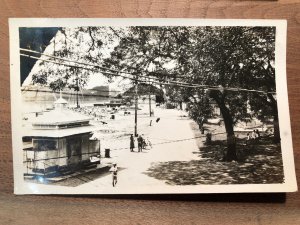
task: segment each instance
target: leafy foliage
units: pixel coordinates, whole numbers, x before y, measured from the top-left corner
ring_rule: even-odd
[[[218,106],[222,115],[227,133],[228,153],[228,160],[236,160],[236,153],[233,126],[240,121],[248,121],[254,117],[265,121],[273,117],[275,122],[278,121],[277,104],[276,100],[272,94],[266,94],[251,92],[239,91],[240,88],[271,92],[275,92],[275,27],[242,27],[238,26],[226,27],[129,27],[122,29],[107,27],[82,27],[74,29],[62,28],[60,38],[53,40],[54,50],[53,55],[79,61],[95,63],[120,72],[126,72],[135,75],[134,84],[142,80],[146,82],[150,81],[147,77],[155,77],[160,84],[154,84],[165,91],[169,101],[175,102],[190,101],[189,112],[192,118],[198,122],[200,117],[212,117],[214,113],[213,104]],[[55,67],[48,67],[33,76],[33,81],[42,84],[49,84],[54,91],[66,87],[74,89],[86,85],[90,72],[59,65]],[[173,81],[207,86],[207,89],[184,86],[178,87],[164,84]],[[109,53],[105,53],[104,49],[110,49]],[[226,88],[236,88],[235,92]]]
[[[32,79],[33,84],[47,85],[54,91],[60,90],[67,88],[77,91],[85,86],[89,80],[90,72],[89,70],[80,69],[76,67],[70,67],[69,65],[75,65],[72,62],[95,63],[100,64],[104,58],[108,56],[113,44],[117,43],[112,32],[109,32],[109,28],[97,27],[80,27],[76,28],[63,28],[59,30],[54,38],[52,39],[50,44],[44,53],[57,58],[49,58],[52,60],[56,61],[56,64],[49,63],[44,61],[39,61],[39,70],[33,72]],[[62,58],[72,61],[65,63],[67,62],[58,58]],[[41,59],[48,59],[48,56],[42,56]],[[62,65],[67,63],[68,65]]]

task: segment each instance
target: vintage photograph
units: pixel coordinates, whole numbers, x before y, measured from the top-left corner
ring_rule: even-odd
[[[285,67],[286,21],[248,21],[198,20],[129,20],[123,19],[99,20],[61,19],[44,21],[15,19],[10,21],[11,37],[11,78],[15,189],[16,194],[85,194],[184,193],[257,192],[297,191],[295,177],[287,94]]]

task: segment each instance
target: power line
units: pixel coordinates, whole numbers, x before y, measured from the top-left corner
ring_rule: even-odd
[[[144,78],[155,80],[159,82],[159,84],[170,85],[174,84],[183,85],[182,87],[201,88],[213,90],[222,90],[237,91],[254,92],[266,94],[270,93],[271,94],[276,94],[276,92],[268,92],[252,89],[238,88],[222,87],[216,86],[202,85],[185,82],[175,81],[168,81],[168,83],[164,82],[160,81],[162,80],[157,77],[153,76],[151,77],[140,74],[139,77],[146,77]],[[77,62],[75,61],[62,58],[53,56],[39,52],[22,48],[19,50],[34,53],[61,60],[68,62],[90,66],[91,66],[102,69],[107,70],[114,72],[126,74],[132,76],[136,76],[136,74],[134,74],[127,72],[115,70],[110,68],[97,65],[88,63],[81,62]],[[152,82],[154,81],[149,81]]]
[[[26,49],[22,48],[20,48],[21,51],[30,52],[28,53],[33,53],[49,57],[50,58],[56,59],[58,60],[62,60],[66,62],[69,62],[82,65],[95,67],[101,69],[108,70],[108,71],[120,73],[125,74],[132,76],[136,76],[138,75],[122,71],[115,70],[110,68],[97,65],[88,63],[80,62],[63,58],[50,55],[46,54],[36,51]],[[149,78],[149,76],[145,76],[140,74],[139,76]],[[157,79],[159,78],[153,77],[150,79]],[[37,58],[41,60],[43,59]],[[75,65],[74,65],[72,66],[77,66]]]
[[[169,81],[169,83],[165,83],[160,80],[160,79],[156,77],[152,77],[146,76],[140,74],[139,77],[146,77],[146,78],[158,81],[160,83],[155,82],[157,84],[171,85],[173,84],[180,85],[184,85],[180,87],[189,87],[193,88],[194,87],[201,88],[205,88],[213,90],[220,90],[220,87],[204,85],[190,84],[192,83],[173,81]],[[53,56],[39,52],[22,48],[20,48],[21,51],[25,51],[27,52],[34,53],[47,56],[52,58],[74,63],[79,64],[85,65],[87,66],[91,66],[102,69],[109,70],[113,72],[122,73],[127,74],[131,76],[136,76],[136,74],[131,74],[131,73],[114,70],[110,68],[104,67],[101,66],[88,63],[78,62],[75,61],[62,58]],[[265,93],[264,91],[254,90],[245,89],[237,88],[223,88],[223,90],[239,91],[243,91],[258,92]],[[134,78],[132,78],[136,81],[138,79]],[[143,81],[139,80],[139,82],[143,82],[146,83]],[[103,73],[104,73],[104,71],[100,71]],[[154,81],[149,81],[153,83]],[[131,78],[125,77],[129,79]]]
[[[149,81],[153,84],[164,85],[168,85],[189,88],[200,88],[210,90],[218,90],[223,91],[227,90],[230,91],[234,91],[255,92],[265,94],[276,94],[276,92],[268,92],[252,89],[238,88],[234,88],[215,86],[202,85],[184,82],[172,81],[166,82],[162,82],[160,78],[155,77],[151,77],[142,75],[137,75],[140,77],[144,77],[148,79],[148,80],[142,80],[138,78],[128,77],[128,75],[131,76],[138,76],[133,74],[122,72],[104,67],[87,63],[75,62],[76,61],[61,58],[47,55],[42,53],[30,50],[25,49],[21,49],[22,51],[26,51],[43,55],[56,59],[63,60],[67,62],[70,62],[87,66],[92,66],[98,68],[100,68],[99,69],[91,68],[75,65],[71,65],[60,62],[52,61],[53,60],[41,59],[41,58],[21,53],[20,55],[23,56],[36,59],[43,61],[60,65],[88,70],[95,72],[99,72],[108,75],[114,76],[118,76],[135,81],[142,83],[149,84]],[[127,74],[127,76],[110,72],[99,70],[101,68],[104,69],[117,72],[118,73],[122,73]]]
[[[135,81],[142,83],[149,84],[149,80],[142,80],[137,78],[129,77],[124,75],[108,72],[104,71],[94,68],[89,68],[81,66],[76,65],[72,65],[60,62],[52,61],[53,60],[41,59],[41,58],[21,53],[20,55],[24,57],[32,58],[35,59],[50,63],[61,65],[74,68],[83,69],[95,72],[99,72],[107,75],[114,76],[118,76]],[[197,86],[192,86],[176,84],[175,82],[169,83],[162,82],[156,81],[150,81],[153,85],[153,83],[161,85],[171,85],[185,87],[195,87]],[[144,77],[146,76],[138,75]],[[76,63],[75,61],[74,63]],[[97,67],[96,65],[95,67]],[[148,76],[147,78],[149,78]],[[153,79],[152,77],[151,79]]]
[[[182,139],[170,140],[162,142],[158,142],[158,143],[151,144],[152,146],[155,145],[160,145],[172,143],[181,142],[188,141],[200,138],[206,137],[206,135],[199,135],[201,136],[197,136],[195,137]],[[123,148],[115,148],[110,150],[118,150],[129,149],[129,147],[125,147]],[[217,135],[226,134],[226,132],[220,132],[216,133],[212,133],[212,135]]]
[[[42,53],[37,51],[21,48],[19,49],[22,51],[43,55],[54,59],[62,60],[66,62],[70,62],[72,63],[79,64],[87,66],[90,66],[102,69],[107,70],[114,72],[125,74],[136,77],[138,75],[122,71],[115,70],[110,68],[97,65],[88,63],[80,62],[63,58],[50,55]],[[140,74],[139,77],[143,77],[148,79],[152,79],[158,81],[160,85],[161,83],[162,85],[162,80],[154,76],[151,77]],[[169,81],[170,83],[186,85],[191,85],[190,83],[174,81]],[[201,87],[206,87],[205,85],[201,85]],[[37,59],[36,57],[35,59]],[[40,60],[42,60],[41,58]],[[102,72],[103,74],[103,71]]]
[[[79,64],[87,66],[90,66],[111,71],[114,72],[119,72],[121,71],[114,70],[110,68],[97,65],[89,63],[81,62],[76,61],[63,58],[55,56],[54,56],[47,54],[32,50],[21,48],[20,49],[21,51],[25,51],[26,52],[38,54],[43,56],[47,56],[47,57],[59,60],[64,60],[62,61],[69,62]],[[123,73],[128,74],[125,72],[120,72]],[[131,75],[133,74],[127,73]],[[38,58],[41,60],[43,59]]]
[[[81,66],[75,65],[71,65],[60,62],[52,61],[53,60],[41,59],[41,58],[21,53],[20,55],[24,57],[26,57],[40,60],[46,62],[64,66],[76,68],[81,69],[83,69],[95,72],[100,72],[104,74],[115,76],[119,76],[125,78],[134,80],[138,80],[137,79],[128,77],[120,74],[111,73],[109,72],[103,71],[93,68],[89,68]]]

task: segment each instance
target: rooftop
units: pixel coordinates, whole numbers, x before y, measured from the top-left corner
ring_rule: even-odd
[[[24,128],[22,131],[24,132],[22,136],[41,137],[61,138],[64,137],[68,136],[81,134],[85,133],[89,133],[93,132],[97,130],[97,128],[96,126],[88,125],[89,126],[76,127],[65,129],[56,129],[52,130],[46,129],[34,129]]]
[[[54,102],[54,104],[67,104],[68,102],[64,99],[61,97],[59,99]]]
[[[65,126],[63,127],[62,125],[72,125],[77,124],[78,126],[87,125],[88,125],[91,118],[88,117],[76,112],[66,109],[57,109],[46,112],[45,112],[32,120],[32,125],[34,128],[41,129],[51,129],[68,128]]]

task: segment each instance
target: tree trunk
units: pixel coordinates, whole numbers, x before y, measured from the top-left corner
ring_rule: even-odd
[[[236,147],[236,143],[234,131],[233,126],[233,120],[229,110],[226,106],[224,100],[214,96],[213,98],[217,103],[220,109],[224,122],[227,135],[227,152],[225,158],[224,156],[224,160],[228,161],[237,160]]]
[[[227,161],[237,160],[236,149],[236,143],[234,131],[233,126],[233,121],[228,109],[224,104],[225,107],[222,109],[220,108],[224,121],[226,131],[227,135],[227,153],[225,159]]]
[[[267,95],[271,102],[273,111],[273,121],[274,135],[273,142],[277,144],[278,142],[279,144],[281,139],[280,136],[280,131],[279,126],[278,113],[277,102],[272,95],[273,94],[269,94]]]
[[[183,110],[182,101],[179,102],[180,110]]]
[[[277,114],[275,115],[274,116],[274,122],[273,120],[274,126],[274,137],[273,142],[277,144],[278,142],[279,144],[281,139],[280,136],[279,123],[278,118],[278,114]]]

